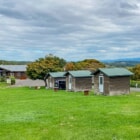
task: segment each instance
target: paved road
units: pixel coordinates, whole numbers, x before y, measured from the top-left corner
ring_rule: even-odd
[[[133,91],[140,92],[140,88],[130,88],[130,91]]]

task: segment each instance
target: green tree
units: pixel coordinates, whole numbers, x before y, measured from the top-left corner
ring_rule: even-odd
[[[135,74],[132,76],[133,81],[134,80],[140,80],[140,64],[137,65],[130,70]]]
[[[45,83],[45,87],[46,85],[47,84],[45,79],[44,79],[45,75],[49,72],[52,72],[63,71],[64,65],[65,67],[66,61],[63,59],[55,56],[49,55],[44,58],[40,58],[34,62],[31,63],[27,65],[27,74],[29,77],[30,78],[36,80],[34,79],[39,79],[44,80]]]

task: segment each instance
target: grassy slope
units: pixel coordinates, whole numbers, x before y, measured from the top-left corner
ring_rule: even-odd
[[[64,140],[113,140],[111,139],[118,140],[138,140],[140,137],[140,98],[139,93],[134,93],[131,95],[115,96],[111,97],[107,96],[84,96],[83,93],[77,93],[61,91],[55,92],[51,90],[42,89],[38,90],[27,88],[1,88],[0,91],[0,140]]]

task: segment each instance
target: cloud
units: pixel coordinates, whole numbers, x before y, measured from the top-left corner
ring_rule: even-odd
[[[88,58],[105,59],[119,58],[128,57],[139,57],[138,51],[140,51],[139,45],[140,43],[139,39],[140,21],[140,4],[139,0],[130,0],[126,1],[120,0],[116,1],[108,0],[99,1],[95,0],[73,0],[69,1],[61,0],[47,0],[34,1],[32,0],[28,1],[10,0],[5,1],[1,0],[0,3],[0,20],[1,18],[0,27],[0,54],[1,52],[0,59],[17,60],[34,60],[44,56],[50,53],[54,54],[67,60],[68,61],[75,61]]]

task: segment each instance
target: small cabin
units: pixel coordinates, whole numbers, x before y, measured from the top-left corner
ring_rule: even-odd
[[[92,88],[92,76],[90,71],[88,70],[79,70],[77,71],[70,71],[66,72],[65,77],[66,75],[66,90],[69,91],[76,91],[74,92],[78,91],[91,90]]]
[[[134,74],[132,73],[126,69],[124,68],[99,68],[98,70],[93,73],[94,77],[94,91],[96,94],[111,95],[128,94],[130,93],[130,76]]]
[[[45,77],[46,82],[47,84],[47,88],[56,88],[57,87],[59,89],[65,90],[66,88],[66,77],[64,76],[65,72],[49,72]]]

